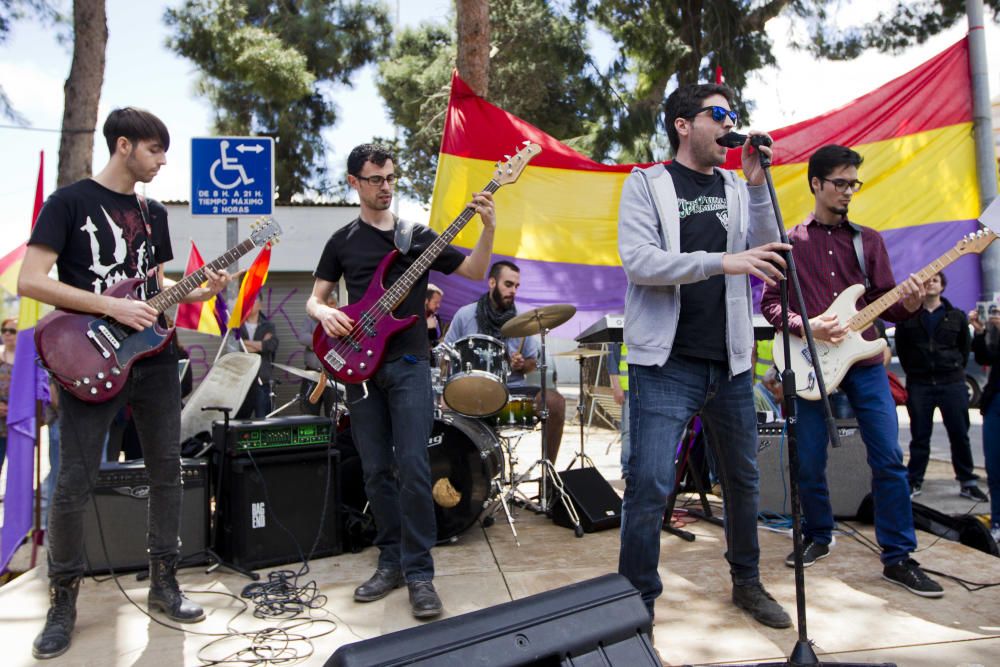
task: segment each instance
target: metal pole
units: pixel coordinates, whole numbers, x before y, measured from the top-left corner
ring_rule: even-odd
[[[980,203],[980,211],[984,210],[997,195],[997,158],[994,146],[989,89],[989,79],[985,37],[983,0],[965,0],[969,28],[968,33],[969,57],[973,105],[973,131],[975,146],[976,166]],[[982,254],[981,265],[983,300],[992,299],[994,293],[1000,292],[1000,245],[993,244]]]
[[[237,217],[227,217],[226,222],[226,248],[235,248],[239,243],[239,230]],[[238,295],[240,281],[234,280],[226,286],[226,300],[231,313],[236,304],[236,299]],[[238,272],[239,268],[239,260],[238,258],[228,269],[231,274]],[[227,337],[223,337],[219,352],[223,353],[223,347],[227,341]]]

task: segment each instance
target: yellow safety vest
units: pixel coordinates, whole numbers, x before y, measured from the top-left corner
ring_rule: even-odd
[[[754,368],[755,378],[755,382],[761,382],[768,370],[774,365],[773,354],[773,339],[758,340],[756,344],[757,360]]]
[[[629,388],[628,376],[627,347],[623,342],[621,348],[621,354],[618,367],[619,373],[619,382],[622,390],[627,392]]]

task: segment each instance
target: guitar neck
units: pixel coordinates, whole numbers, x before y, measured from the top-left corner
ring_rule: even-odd
[[[902,288],[898,285],[858,312],[848,320],[847,326],[855,332],[861,332],[865,330],[886,310],[899,301],[902,295]],[[922,284],[958,259],[962,254],[957,247],[953,248],[936,259],[915,274],[917,278]]]
[[[466,207],[462,212],[439,237],[426,248],[417,259],[403,274],[382,296],[375,306],[387,313],[395,309],[405,298],[421,275],[427,271],[440,254],[454,239],[476,213],[474,209]],[[494,193],[502,186],[492,179],[483,189],[488,192]]]
[[[208,279],[207,268],[217,272],[224,269],[252,250],[256,246],[251,239],[247,239],[211,262],[198,269],[167,289],[150,298],[147,303],[159,313],[181,302],[182,299]]]

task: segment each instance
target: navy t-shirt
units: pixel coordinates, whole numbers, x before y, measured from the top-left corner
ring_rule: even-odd
[[[694,171],[680,164],[675,160],[666,167],[673,180],[677,197],[680,216],[680,251],[686,253],[700,251],[715,253],[726,251],[728,228],[728,207],[722,174],[716,171],[709,175]],[[719,274],[702,281],[681,285],[681,304],[678,325],[672,351],[686,356],[724,362],[728,360],[726,341],[725,274]]]
[[[316,278],[336,283],[343,276],[347,290],[349,304],[357,303],[365,294],[380,262],[394,249],[394,232],[380,230],[358,218],[334,233],[326,244],[314,274]],[[399,333],[391,340],[386,349],[385,360],[392,361],[408,354],[425,359],[429,354],[429,345],[424,316],[424,304],[429,273],[425,270],[393,314],[398,318],[416,314],[419,318],[416,324]],[[414,224],[411,246],[408,253],[397,258],[385,276],[384,287],[390,288],[439,235],[425,225]],[[430,269],[447,274],[454,272],[466,256],[449,244],[431,265]]]

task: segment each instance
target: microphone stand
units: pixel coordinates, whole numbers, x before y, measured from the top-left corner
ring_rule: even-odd
[[[821,396],[829,439],[834,447],[841,445],[829,403],[826,387],[808,320],[801,289],[791,250],[782,253],[786,263],[786,279],[780,282],[781,308],[785,367],[781,374],[784,395],[783,406],[785,411],[789,461],[789,487],[792,515],[795,584],[798,639],[787,661],[778,663],[760,663],[760,667],[813,667],[836,664],[840,667],[862,667],[871,663],[823,663],[818,660],[807,631],[804,569],[802,559],[801,513],[798,480],[797,402],[795,374],[791,366],[789,315],[789,282],[794,290],[798,311],[802,316],[802,325]],[[751,135],[751,144],[758,152],[775,216],[781,242],[789,243],[770,170],[771,159],[758,150],[761,145],[770,145],[770,138]],[[879,663],[877,667],[896,667],[894,663]]]

